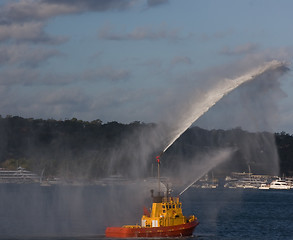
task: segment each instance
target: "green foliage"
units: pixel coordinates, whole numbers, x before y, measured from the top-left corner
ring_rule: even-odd
[[[1,167],[9,170],[15,170],[19,167],[25,168],[29,168],[29,164],[27,160],[23,158],[19,158],[21,159],[8,159],[1,163]]]
[[[18,165],[40,174],[44,170],[44,176],[55,176],[71,178],[95,179],[114,174],[121,174],[127,176],[143,173],[147,175],[151,173],[151,167],[155,157],[163,148],[163,143],[158,142],[152,143],[158,139],[164,139],[157,135],[157,124],[147,124],[136,121],[129,124],[123,124],[116,122],[103,123],[99,119],[89,122],[79,120],[75,118],[69,120],[59,121],[52,119],[45,120],[32,118],[26,119],[15,116],[9,116],[0,119],[0,163],[2,168],[15,169]],[[242,164],[237,164],[238,170],[248,170],[244,163],[249,158],[256,169],[259,155],[247,156],[244,150],[247,142],[258,137],[260,146],[265,144],[264,138],[259,138],[259,133],[248,133],[239,128],[227,131],[221,130],[206,130],[195,127],[186,131],[171,147],[163,156],[162,164],[167,168],[176,168],[176,160],[181,159],[187,161],[197,154],[204,153],[214,147],[222,148],[227,147],[239,147],[235,155],[236,160]],[[281,173],[288,175],[293,175],[293,136],[282,132],[274,135],[276,141],[280,158],[280,165]],[[146,146],[152,147],[148,155],[144,155]],[[263,133],[262,136],[270,133]]]

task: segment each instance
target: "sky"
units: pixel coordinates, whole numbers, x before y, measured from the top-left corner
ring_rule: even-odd
[[[56,0],[26,0],[10,1],[0,0],[0,113],[3,117],[10,115],[23,117],[61,120],[75,118],[87,121],[101,119],[104,123],[114,121],[125,123],[139,121],[147,123],[176,119],[176,115],[187,105],[196,104],[194,96],[204,91],[221,79],[238,77],[255,67],[272,60],[285,61],[290,69],[293,53],[293,33],[291,29],[293,2],[289,0],[276,1],[272,0],[243,1],[227,0],[218,1],[204,0]],[[225,97],[197,121],[193,124],[208,129],[228,129],[239,127],[250,131],[263,130],[293,134],[293,90],[291,71],[274,81],[250,83]]]

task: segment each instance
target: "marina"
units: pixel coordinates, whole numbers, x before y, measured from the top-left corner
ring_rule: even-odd
[[[214,179],[216,178],[209,179],[207,175],[206,175],[198,181],[191,187],[196,188],[207,188],[214,189],[216,188],[243,189],[270,190],[288,190],[293,189],[292,177],[284,177],[282,178],[278,176],[262,175],[258,175],[251,173],[241,172],[243,173],[236,172],[232,172],[231,175],[225,177],[224,181],[219,185],[219,179]]]

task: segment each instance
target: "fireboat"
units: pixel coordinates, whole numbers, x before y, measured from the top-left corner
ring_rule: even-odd
[[[195,228],[199,223],[197,219],[194,215],[187,217],[184,216],[182,210],[182,204],[179,199],[179,197],[171,197],[168,188],[167,189],[166,194],[160,192],[160,176],[159,171],[160,161],[158,155],[157,159],[158,165],[158,191],[156,195],[154,194],[154,190],[151,190],[151,195],[153,202],[150,211],[144,208],[144,212],[141,218],[141,225],[125,225],[121,227],[107,227],[105,233],[106,237],[111,238],[115,238],[150,237],[182,237],[191,236]]]

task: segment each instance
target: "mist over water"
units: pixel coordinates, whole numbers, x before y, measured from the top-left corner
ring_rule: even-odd
[[[228,149],[223,149],[216,151],[215,150],[210,152],[209,154],[206,154],[203,156],[197,156],[198,159],[200,157],[200,161],[193,159],[191,159],[190,164],[186,165],[185,163],[182,167],[182,165],[179,165],[176,171],[175,178],[177,179],[173,179],[174,182],[178,181],[182,185],[180,190],[179,195],[181,195],[192,185],[205,175],[207,173],[217,166],[226,161],[230,159],[232,155],[235,151],[235,149],[231,149],[227,148]],[[184,186],[186,188],[181,188]],[[179,189],[177,185],[178,191]]]
[[[37,184],[0,184],[0,191],[1,200],[0,213],[0,239],[9,239],[14,237],[21,239],[31,239],[39,237],[54,237],[53,238],[64,236],[84,236],[93,235],[103,236],[106,226],[118,226],[126,224],[135,224],[140,222],[140,217],[142,214],[144,205],[149,206],[150,196],[149,189],[143,190],[144,184],[140,182],[127,185],[120,185],[103,187],[94,185],[90,186],[81,186],[59,185],[48,187],[42,187]]]
[[[155,165],[155,158],[158,154],[166,152],[173,143],[197,120],[222,100],[224,96],[234,92],[239,89],[246,88],[247,92],[257,95],[255,88],[256,87],[258,91],[261,87],[265,92],[274,91],[274,83],[288,70],[286,63],[278,61],[273,61],[258,65],[258,67],[250,67],[248,70],[236,72],[241,68],[233,68],[234,72],[232,77],[229,78],[227,73],[224,79],[222,75],[217,79],[217,76],[213,76],[216,80],[211,80],[204,82],[202,88],[192,88],[186,89],[186,96],[183,98],[173,93],[172,100],[168,103],[172,106],[177,101],[179,105],[174,105],[174,108],[169,115],[162,111],[162,115],[165,115],[163,123],[151,126],[144,129],[137,129],[128,136],[121,138],[121,143],[119,147],[111,150],[106,157],[108,162],[107,174],[121,174],[119,164],[127,165],[132,178],[143,178],[151,175],[151,164]],[[278,175],[278,154],[275,145],[273,134],[267,134],[259,133],[252,141],[245,138],[240,144],[241,152],[245,159],[247,165],[255,161],[260,156],[258,163],[258,169],[262,167],[265,173]],[[257,119],[269,118],[266,113],[266,106],[260,109],[259,115],[264,115]],[[258,105],[257,98],[251,98],[248,96],[245,102],[254,101],[251,105]],[[198,169],[202,168],[200,164],[207,165],[204,161],[195,161]],[[178,157],[178,161],[187,169],[186,165]],[[233,118],[238,119],[237,114],[232,112]],[[163,154],[163,164],[170,159],[165,159]],[[189,156],[193,159],[199,159],[195,156]],[[202,155],[201,159],[208,159]],[[130,159],[135,159],[135,161],[130,161]],[[213,163],[209,164],[216,167]],[[261,92],[260,95],[266,95]],[[201,175],[206,173],[201,172]]]

